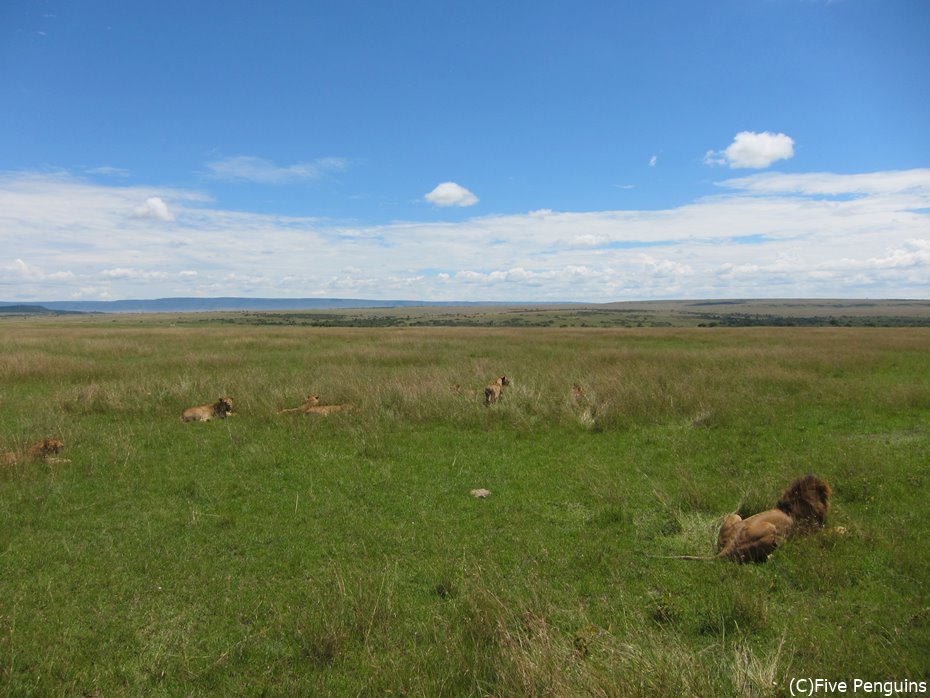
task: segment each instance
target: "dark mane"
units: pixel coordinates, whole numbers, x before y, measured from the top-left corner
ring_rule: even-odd
[[[807,475],[792,481],[775,507],[792,518],[797,526],[806,527],[822,527],[829,506],[828,501],[832,493],[829,484],[813,475]]]

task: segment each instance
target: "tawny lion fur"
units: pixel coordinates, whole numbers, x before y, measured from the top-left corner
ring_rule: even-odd
[[[504,374],[494,381],[485,388],[485,405],[488,406],[500,400],[503,394],[503,387],[511,385],[511,381]]]
[[[304,403],[297,407],[283,409],[279,411],[280,414],[297,413],[308,413],[310,408],[319,405],[320,400],[318,395],[311,393],[307,395]]]
[[[736,513],[730,514],[725,520],[718,535],[717,546],[717,557],[738,562],[763,562],[783,542],[793,536],[801,535],[822,529],[829,506],[829,499],[832,493],[829,484],[814,475],[806,475],[793,481],[785,491],[774,508],[743,519]]]
[[[53,438],[44,438],[22,451],[13,451],[4,453],[0,459],[4,465],[12,465],[21,461],[43,461],[47,463],[66,463],[71,461],[56,457],[64,447],[62,442]]]
[[[310,414],[324,416],[328,416],[333,413],[343,411],[347,411],[353,409],[353,405],[349,404],[341,404],[321,405],[319,396],[311,393],[307,395],[305,402],[298,407],[281,410],[280,413],[291,413]]]
[[[347,411],[354,409],[354,405],[346,403],[345,404],[318,405],[309,407],[305,412],[307,414],[311,414],[323,416],[328,416],[331,414],[336,412]]]
[[[211,404],[207,404],[188,408],[183,411],[181,417],[182,422],[198,421],[203,422],[216,418],[224,418],[233,413],[233,399],[230,397],[220,397],[217,401]]]

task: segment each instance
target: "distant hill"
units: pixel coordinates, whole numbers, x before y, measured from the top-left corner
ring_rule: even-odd
[[[27,306],[0,301],[0,312],[6,312],[4,308],[17,307],[40,307],[48,311],[73,312],[135,313],[158,312],[185,312],[318,310],[327,309],[397,308],[435,306],[503,305],[502,303],[484,302],[478,303],[456,302],[436,302],[412,300],[381,300],[326,298],[257,298],[227,297],[209,298],[178,297],[147,300],[87,301],[43,301],[33,306]]]
[[[68,310],[54,310],[44,306],[35,304],[5,304],[0,301],[0,314],[11,315],[51,315],[74,314],[84,314],[84,311]]]

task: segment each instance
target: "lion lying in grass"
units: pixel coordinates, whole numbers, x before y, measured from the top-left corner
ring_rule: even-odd
[[[832,491],[828,483],[813,475],[796,478],[784,492],[775,507],[744,519],[734,512],[724,520],[718,535],[715,556],[659,556],[673,559],[694,560],[725,559],[741,563],[752,562],[764,562],[778,546],[791,537],[802,535],[819,530],[823,527]]]
[[[310,414],[322,416],[328,416],[333,413],[343,411],[347,411],[353,409],[353,405],[347,403],[341,404],[321,405],[319,396],[311,393],[307,395],[305,402],[301,405],[297,407],[280,410],[279,413],[284,414],[291,413]]]
[[[813,475],[807,475],[792,481],[774,508],[743,519],[736,513],[730,514],[725,520],[718,535],[717,546],[717,557],[740,562],[763,562],[783,542],[793,536],[806,534],[823,528],[824,522],[832,492],[829,484]]]
[[[221,397],[214,403],[188,408],[183,411],[181,417],[182,422],[198,421],[203,422],[216,418],[224,418],[233,414],[233,399],[229,397]]]
[[[311,393],[308,394],[304,403],[297,407],[279,410],[279,414],[298,413],[308,413],[311,408],[319,405],[320,400],[318,395]]]
[[[43,461],[47,463],[66,463],[71,461],[56,457],[64,447],[62,442],[53,438],[44,438],[23,451],[12,451],[4,453],[0,458],[0,462],[5,465],[11,465],[23,461]]]

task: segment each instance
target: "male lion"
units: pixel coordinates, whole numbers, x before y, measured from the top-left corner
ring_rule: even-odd
[[[511,386],[511,381],[504,374],[494,381],[485,388],[485,405],[488,406],[500,400],[503,394],[503,386]]]
[[[33,461],[43,461],[47,463],[66,463],[71,461],[56,457],[61,451],[64,445],[61,441],[53,438],[47,437],[33,444],[27,449],[23,451],[13,451],[4,453],[0,459],[4,465],[12,465],[18,462],[26,460]]]
[[[801,535],[821,529],[829,506],[828,501],[832,493],[829,484],[812,474],[795,479],[784,492],[775,507],[744,519],[734,512],[725,519],[719,531],[715,556],[652,556],[683,560],[702,560],[725,559],[741,563],[750,562],[764,562],[779,545],[792,536]]]
[[[828,501],[832,493],[829,484],[813,475],[807,475],[794,480],[785,491],[774,508],[743,519],[735,513],[729,515],[721,526],[717,542],[717,557],[738,562],[763,562],[783,542],[792,536],[805,534],[822,528],[829,505]]]
[[[221,397],[214,403],[188,408],[183,411],[181,417],[181,422],[202,421],[200,422],[208,421],[215,418],[224,418],[233,413],[233,399],[229,397]]]
[[[307,414],[310,408],[319,405],[320,400],[318,395],[311,393],[306,396],[305,402],[298,407],[283,409],[279,411],[280,414],[293,413],[300,413]]]

